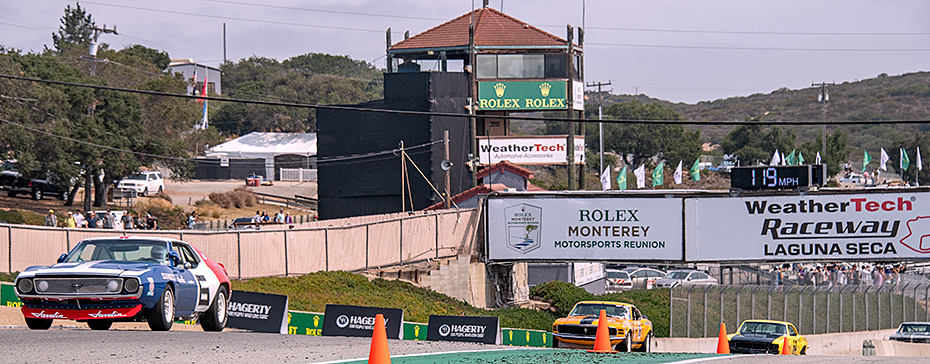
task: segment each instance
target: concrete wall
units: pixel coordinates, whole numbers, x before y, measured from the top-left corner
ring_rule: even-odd
[[[470,261],[470,255],[461,255],[446,261],[440,265],[438,270],[432,270],[429,275],[420,278],[420,284],[424,287],[467,302],[475,307],[486,308],[493,305],[493,302],[488,302],[489,298],[488,290],[490,285],[487,280],[484,263]]]
[[[887,330],[869,331],[829,334],[804,335],[808,342],[808,355],[862,355],[863,340],[881,340],[890,336],[896,330]],[[655,352],[667,352],[716,353],[717,338],[701,338],[697,339],[681,338],[656,338],[653,347]],[[875,351],[878,352],[878,344]],[[927,345],[929,351],[930,345]]]
[[[930,357],[930,345],[923,343],[911,343],[886,340],[870,340],[871,345],[874,346],[874,356],[888,356],[911,357]]]

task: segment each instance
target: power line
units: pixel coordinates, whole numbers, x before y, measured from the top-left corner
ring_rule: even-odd
[[[271,5],[265,4],[258,4],[234,1],[212,0],[204,0],[202,1],[210,2],[237,5],[278,9],[289,10],[334,14],[359,16],[376,17],[392,19],[409,19],[413,20],[448,21],[448,19],[438,18],[419,17],[390,14],[376,14],[355,12],[317,9]]]
[[[608,27],[602,27],[592,26],[585,29],[596,30],[625,31],[647,32],[670,33],[701,34],[719,34],[742,35],[777,35],[800,36],[930,36],[930,33],[924,32],[791,32],[769,31],[733,31],[711,30],[664,29],[636,28]]]
[[[302,104],[281,102],[248,100],[196,95],[175,94],[163,92],[131,89],[48,80],[0,74],[0,78],[32,82],[124,92],[156,96],[192,99],[204,99],[212,101],[243,103],[247,104],[348,111],[404,115],[429,116],[463,118],[500,118],[500,115],[475,115],[451,113],[366,108],[360,107],[311,104]],[[664,125],[740,125],[750,123],[765,125],[821,125],[821,121],[806,120],[756,121],[751,122],[734,120],[728,121],[665,120],[623,119],[603,119],[602,122],[624,124],[634,123]],[[825,122],[831,125],[893,124],[921,124],[930,122],[926,120],[840,120]],[[542,117],[510,115],[506,118],[513,120],[570,122],[575,123],[589,121],[584,119],[574,119],[558,117]]]
[[[883,49],[861,48],[802,48],[758,47],[737,47],[715,46],[698,46],[676,45],[659,45],[637,44],[609,43],[586,42],[585,45],[590,45],[616,47],[647,48],[672,49],[721,50],[758,51],[785,51],[808,52],[928,52],[930,49],[926,48],[915,48],[911,49],[905,48],[889,48]]]

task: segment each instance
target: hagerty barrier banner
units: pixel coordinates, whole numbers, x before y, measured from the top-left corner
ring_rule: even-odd
[[[278,295],[244,291],[235,291],[232,295],[227,310],[228,316],[227,327],[262,332],[288,334],[287,322],[288,297],[284,295]]]
[[[489,344],[500,344],[501,342],[498,317],[457,316],[449,315],[430,315],[428,328],[427,339],[431,341],[456,341],[479,342]]]
[[[494,198],[488,199],[488,232],[489,258],[493,260],[522,260],[545,259],[572,260],[682,260],[682,198]]]
[[[343,336],[372,337],[376,314],[380,313],[384,315],[387,338],[401,339],[401,332],[403,317],[403,309],[327,304],[324,313],[324,321],[322,331],[322,336]]]
[[[800,260],[824,258],[832,260],[863,259],[930,258],[930,193],[874,193],[870,194],[852,194],[691,199],[685,199],[686,241],[686,260],[691,261],[750,260]]]

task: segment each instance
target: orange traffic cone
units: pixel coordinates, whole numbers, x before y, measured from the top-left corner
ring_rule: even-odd
[[[384,322],[384,318],[382,314],[376,314],[375,321],[368,363],[371,364],[390,364],[391,360],[389,351],[385,326]]]
[[[606,314],[606,310],[602,309],[600,312],[597,329],[593,350],[588,350],[588,352],[597,353],[617,353],[617,351],[612,350],[611,345]]]
[[[727,333],[725,323],[721,322],[718,338],[717,348],[716,353],[719,354],[730,354],[729,345],[727,338]]]
[[[791,354],[789,347],[789,343],[788,338],[789,337],[785,336],[784,341],[782,346],[781,355],[791,355]]]

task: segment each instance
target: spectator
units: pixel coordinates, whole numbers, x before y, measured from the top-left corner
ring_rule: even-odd
[[[189,229],[193,229],[195,224],[197,221],[197,211],[195,210],[191,212],[191,213],[188,217],[188,221],[187,221]]]
[[[45,226],[57,227],[58,225],[58,221],[56,215],[55,215],[53,210],[49,210],[48,213],[45,218]]]
[[[129,230],[133,229],[133,219],[130,213],[126,212],[121,216],[120,221],[122,225],[124,230]]]
[[[100,219],[101,218],[97,217],[96,212],[90,211],[88,217],[86,221],[87,223],[87,227],[95,229],[98,228],[98,224],[100,223]]]
[[[109,210],[111,209],[107,209],[105,214],[102,218],[103,228],[106,229],[114,229],[115,227],[115,215]]]
[[[152,230],[158,229],[157,219],[153,216],[151,214],[147,214],[146,219],[147,229]]]
[[[256,211],[256,214],[253,216],[252,221],[252,222],[257,224],[261,222],[261,216],[260,211]]]
[[[773,282],[775,286],[779,286],[782,285],[783,276],[782,269],[781,267],[776,267],[773,273],[773,277],[774,276]]]
[[[270,217],[271,216],[267,215],[266,211],[262,211],[261,214],[261,221],[264,222],[268,222],[270,221]]]
[[[274,221],[277,223],[281,224],[285,223],[285,216],[283,210],[284,209],[279,209],[279,211],[275,216]]]
[[[71,212],[67,212],[67,217],[65,221],[65,227],[72,228],[76,227],[76,223],[74,218]]]
[[[84,227],[86,222],[84,217],[80,212],[79,210],[76,210],[73,215],[73,216],[75,220],[76,227]]]
[[[288,224],[293,224],[294,222],[293,218],[288,211],[287,213],[286,211],[285,218],[285,223]]]

